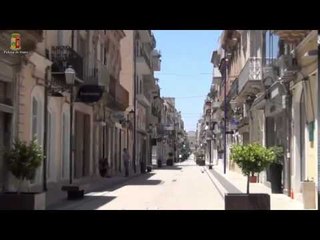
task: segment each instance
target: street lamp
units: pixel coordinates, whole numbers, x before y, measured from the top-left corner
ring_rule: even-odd
[[[208,124],[208,122],[205,128],[206,132],[206,135],[207,145],[209,152],[209,169],[212,169],[212,161],[211,146],[212,135],[211,130]]]
[[[227,80],[228,62],[228,58],[225,58],[225,66],[224,87],[224,174],[226,174],[226,155],[227,145],[226,147],[227,142],[226,140],[227,122],[226,118],[227,118],[227,85]]]
[[[70,140],[69,159],[69,183],[72,184],[72,180],[73,172],[72,173],[73,167],[72,159],[73,147],[73,130],[72,132],[73,126],[73,105],[74,91],[73,87],[74,87],[76,75],[75,70],[71,67],[73,66],[69,66],[65,71],[65,75],[66,83],[69,87],[70,89],[70,135]]]

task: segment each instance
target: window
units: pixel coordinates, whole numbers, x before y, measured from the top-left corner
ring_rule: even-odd
[[[58,30],[58,45],[63,45],[63,30]]]
[[[51,151],[53,142],[51,142],[51,138],[52,130],[51,132],[52,126],[52,120],[51,122],[52,115],[50,111],[48,114],[48,126],[47,143],[47,154],[46,152],[47,158],[47,176],[49,180],[51,176],[50,172],[52,159]]]
[[[107,65],[107,50],[105,46],[104,49],[104,53],[103,51],[104,56],[103,57],[104,65]]]
[[[48,125],[47,144],[47,175],[48,179],[53,180],[55,173],[55,158],[54,160],[55,154],[54,148],[55,146],[55,114],[50,111],[49,110],[48,117]]]
[[[96,54],[96,59],[99,60],[101,59],[101,47],[100,40],[98,40],[96,51],[97,51]]]
[[[37,129],[38,113],[38,102],[35,97],[34,99],[33,97],[32,104],[32,138],[36,138],[38,137],[37,134],[38,133]]]
[[[62,137],[62,169],[61,167],[62,172],[61,177],[62,175],[62,179],[64,179],[68,177],[69,165],[69,157],[70,139],[70,134],[69,136],[70,130],[70,119],[69,115],[66,111],[63,113],[62,124],[62,128],[63,132]]]
[[[282,41],[280,41],[279,36],[272,34],[270,30],[265,32],[265,56],[267,61],[269,61],[272,59],[278,58],[280,56],[280,52]]]
[[[43,124],[42,122],[43,106],[40,100],[39,99],[40,96],[33,96],[32,99],[32,111],[31,109],[32,115],[32,120],[31,125],[32,123],[31,130],[31,136],[30,140],[34,138],[36,138],[41,147],[43,147],[42,134],[43,129],[42,128]],[[42,167],[39,167],[36,172],[36,174],[35,179],[31,180],[31,184],[38,183],[40,183],[41,177],[41,171]]]

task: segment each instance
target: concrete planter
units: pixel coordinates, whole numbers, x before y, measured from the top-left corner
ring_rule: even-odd
[[[301,183],[302,187],[302,191],[304,208],[307,209],[316,209],[316,189],[315,182],[303,182]]]
[[[282,177],[282,172],[283,166],[279,164],[271,164],[269,168],[269,180],[271,184],[271,187],[272,193],[282,193],[282,185],[281,181]]]
[[[7,193],[1,193],[0,196],[0,210],[45,210],[46,204],[46,194],[45,192],[37,193],[21,193],[19,194],[15,192],[11,192]]]
[[[225,195],[225,210],[270,210],[270,195],[268,194],[254,194],[234,193],[230,193]]]
[[[161,160],[157,160],[157,165],[160,169],[162,166],[162,161]]]
[[[166,163],[167,166],[173,166],[173,159],[168,159]]]

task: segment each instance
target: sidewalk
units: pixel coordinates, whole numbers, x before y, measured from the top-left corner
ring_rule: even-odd
[[[223,173],[223,165],[213,166],[212,170],[209,170],[207,162],[204,168],[207,173],[212,180],[215,184],[219,191],[221,196],[223,196],[227,193],[246,193],[247,187],[247,178],[239,173],[227,170],[226,174]],[[271,189],[264,185],[260,183],[250,183],[250,193],[265,193],[270,194],[271,200],[271,210],[304,210],[303,203],[299,201],[293,199],[283,194],[272,194]]]
[[[88,188],[85,194],[102,190],[108,188],[115,188],[118,186],[123,184],[132,179],[141,175],[138,170],[136,173],[134,173],[130,171],[130,173],[129,177],[119,176],[115,176],[108,178],[98,178],[88,183]],[[73,201],[67,200],[67,193],[63,192],[63,193],[65,197],[62,199],[51,204],[47,206],[46,210],[66,210],[72,208],[72,206],[79,203],[79,201]],[[61,194],[61,190],[59,189],[59,190]]]

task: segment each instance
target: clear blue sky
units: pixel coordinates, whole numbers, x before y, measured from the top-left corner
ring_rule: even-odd
[[[211,59],[212,51],[217,49],[218,45],[218,41],[221,31],[204,30],[153,30],[157,43],[157,49],[161,51],[162,59],[160,72],[155,72],[155,77],[159,78],[159,83],[161,90],[161,96],[166,97],[176,97],[176,109],[182,113],[186,131],[196,130],[196,124],[202,113],[203,103],[205,98],[209,91],[212,78],[213,67],[210,61]]]

